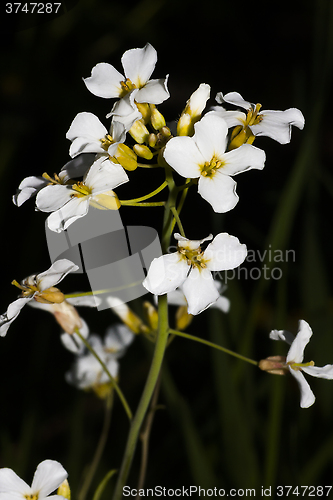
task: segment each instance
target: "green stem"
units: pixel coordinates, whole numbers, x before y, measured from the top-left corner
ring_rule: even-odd
[[[178,213],[176,208],[175,207],[171,207],[171,211],[174,216],[174,218],[177,223],[180,233],[184,238],[185,236],[185,235],[183,227]],[[173,222],[172,225],[173,227]]]
[[[105,404],[105,413],[103,427],[95,453],[87,474],[85,477],[82,487],[78,496],[78,500],[85,500],[93,479],[104,450],[110,427],[111,417],[113,402],[113,391],[111,391],[106,399]]]
[[[121,205],[126,206],[146,207],[160,206],[164,206],[165,204],[165,202],[146,202],[148,203],[140,202],[132,202],[130,199],[129,201],[125,200],[120,200]]]
[[[201,343],[214,348],[228,354],[238,358],[254,365],[258,365],[258,362],[249,358],[248,358],[228,349],[216,344],[201,338],[196,337],[189,334],[172,329],[169,329],[169,333]]]
[[[100,364],[103,369],[108,376],[112,385],[116,391],[122,403],[126,413],[130,421],[132,420],[132,413],[126,400],[123,394],[116,381],[109,371],[108,368],[89,343],[80,333],[78,328],[76,328],[75,332],[79,337],[87,348]]]
[[[138,406],[136,413],[132,421],[125,450],[123,461],[119,474],[113,498],[113,500],[121,500],[123,493],[123,487],[125,486],[138,440],[140,430],[159,376],[166,347],[168,338],[168,314],[167,295],[161,295],[158,302],[159,322],[158,334],[156,342],[154,353],[150,369],[141,399]]]
[[[148,194],[141,197],[135,199],[127,200],[120,201],[121,204],[136,203],[150,198],[154,196],[160,192],[166,187],[167,187],[167,181],[164,181],[160,186],[153,191]]]

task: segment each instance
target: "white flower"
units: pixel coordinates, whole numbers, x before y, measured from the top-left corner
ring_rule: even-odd
[[[136,102],[143,103],[160,104],[169,97],[169,93],[167,89],[167,79],[150,80],[157,61],[157,52],[148,42],[144,48],[138,48],[129,50],[124,53],[121,59],[125,76],[120,73],[111,65],[107,63],[98,63],[92,70],[91,77],[84,79],[85,84],[90,92],[97,96],[105,98],[122,98],[134,89],[138,89],[136,96]]]
[[[107,367],[112,377],[117,378],[119,369],[119,364],[117,359],[123,355],[134,338],[134,334],[124,325],[116,325],[108,329],[105,336],[104,341],[97,335],[90,335],[89,343]],[[99,396],[105,396],[105,389],[109,388],[110,381],[108,376],[105,372],[96,358],[89,352],[78,356],[70,371],[65,374],[66,381],[71,384],[80,389],[89,390],[94,390]]]
[[[296,108],[291,108],[284,111],[275,111],[269,110],[260,112],[261,104],[256,105],[244,100],[240,94],[236,92],[231,92],[225,95],[225,97],[220,91],[215,98],[221,105],[224,101],[247,110],[247,114],[240,111],[227,111],[222,107],[217,106],[212,109],[227,121],[228,127],[241,126],[245,129],[248,127],[254,136],[266,136],[271,138],[282,144],[290,143],[291,138],[291,129],[292,124],[302,130],[304,126],[304,117],[300,110]]]
[[[68,273],[73,272],[79,269],[74,263],[66,259],[62,259],[53,263],[47,271],[36,275],[32,275],[27,278],[20,284],[15,281],[12,283],[22,290],[21,297],[16,300],[9,305],[6,313],[0,316],[0,336],[4,337],[10,325],[16,318],[24,306],[31,301],[35,300],[42,303],[51,304],[55,303],[59,304],[64,301],[64,296],[54,285],[58,284]]]
[[[140,92],[136,89],[118,101],[116,101],[111,110],[111,112],[106,115],[106,118],[113,117],[113,121],[120,124],[124,127],[126,132],[129,131],[134,123],[142,118],[142,115],[135,103],[135,99],[138,92]]]
[[[226,152],[228,127],[225,121],[215,113],[210,112],[194,125],[195,133],[193,137],[184,136],[172,138],[165,146],[164,157],[168,164],[185,178],[199,178],[198,191],[203,198],[210,203],[216,213],[226,212],[234,208],[238,201],[238,197],[235,191],[237,183],[230,177],[252,168],[263,169],[265,160],[265,152],[251,145],[246,144],[232,151]]]
[[[188,304],[188,313],[194,315],[198,314],[217,301],[220,295],[214,283],[211,271],[218,271],[232,269],[240,265],[246,257],[247,253],[246,245],[240,244],[239,239],[226,233],[219,233],[207,247],[205,251],[201,251],[200,245],[205,241],[213,239],[212,235],[200,240],[189,240],[177,233],[173,236],[178,240],[178,248],[177,252],[164,255],[153,260],[143,285],[148,291],[156,295],[161,295],[172,291],[181,286]]]
[[[48,498],[64,500],[63,496],[55,494],[50,496],[50,494],[57,489],[68,476],[67,472],[59,462],[52,460],[45,460],[39,464],[35,472],[31,486],[31,487],[15,473],[12,469],[6,468],[0,469],[0,500],[43,500]]]
[[[119,122],[112,121],[110,131],[109,133],[106,128],[94,114],[87,112],[81,112],[76,115],[66,135],[66,138],[72,141],[69,153],[71,157],[74,157],[81,153],[93,152],[105,154],[111,145],[124,142],[126,136],[125,127]]]
[[[333,380],[333,365],[326,365],[323,367],[316,367],[313,361],[307,363],[303,363],[303,356],[304,350],[312,335],[312,330],[307,322],[303,320],[300,320],[299,325],[299,330],[297,335],[295,338],[291,332],[274,330],[270,332],[270,338],[276,340],[283,340],[291,345],[286,358],[286,365],[291,373],[296,379],[299,385],[301,394],[301,398],[300,407],[305,408],[310,407],[315,401],[315,397],[311,389],[302,372],[315,377]]]
[[[75,220],[86,215],[89,209],[89,205],[102,209],[118,209],[120,205],[118,199],[113,191],[114,188],[128,181],[128,177],[125,171],[119,164],[117,165],[108,160],[104,157],[100,157],[95,161],[86,174],[83,181],[70,186],[58,185],[51,185],[46,187],[37,194],[36,205],[39,210],[46,212],[53,212],[48,218],[48,225],[49,229],[56,232],[60,232],[69,227]]]
[[[86,155],[85,159],[83,155],[72,160],[65,164],[58,175],[55,174],[53,179],[45,173],[41,176],[30,176],[25,178],[19,185],[17,193],[12,197],[13,203],[17,206],[21,206],[26,201],[36,194],[45,187],[50,184],[67,184],[70,179],[83,176],[93,162],[94,158],[94,155]]]

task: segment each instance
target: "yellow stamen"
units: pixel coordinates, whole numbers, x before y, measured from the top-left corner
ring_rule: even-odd
[[[287,365],[289,365],[293,370],[298,371],[302,370],[303,367],[315,366],[315,365],[314,361],[311,361],[307,363],[300,363],[288,362]]]
[[[106,151],[108,151],[108,148],[116,141],[114,141],[112,136],[108,134],[103,138],[99,140],[102,144],[102,148]]]
[[[214,156],[213,159],[209,162],[205,162],[205,163],[201,168],[201,175],[205,177],[212,177],[218,169],[222,168],[224,165],[226,163],[221,160],[217,160]]]
[[[87,196],[91,194],[91,189],[87,186],[81,181],[78,182],[72,186],[72,189],[78,193],[72,193],[72,197],[82,197]]]

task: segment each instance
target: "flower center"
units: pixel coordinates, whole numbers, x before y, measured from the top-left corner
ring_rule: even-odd
[[[24,499],[25,498],[28,500],[38,500],[39,493],[38,495],[38,493],[36,494],[30,494],[24,495]]]
[[[102,144],[102,148],[106,151],[108,151],[108,148],[115,142],[110,134],[106,134],[104,138],[100,139],[100,141]]]
[[[205,177],[213,177],[217,170],[224,167],[225,162],[221,160],[219,160],[214,156],[210,162],[205,162],[205,163],[201,168],[201,175]]]
[[[247,116],[244,126],[245,129],[248,126],[255,125],[261,122],[263,118],[263,117],[258,114],[262,106],[259,103],[255,105],[257,106],[251,108],[247,113]]]
[[[91,194],[91,189],[87,186],[81,181],[78,182],[72,186],[72,190],[76,191],[76,193],[74,193],[70,196],[75,197],[83,197],[87,196]]]
[[[303,367],[313,366],[315,365],[314,361],[312,361],[305,363],[296,363],[292,361],[288,362],[287,365],[291,368],[296,371],[301,371]]]
[[[178,251],[184,259],[186,259],[188,265],[195,267],[196,267],[200,270],[206,267],[205,261],[203,257],[204,252],[203,252],[199,246],[197,249],[190,249],[182,247],[178,247]]]
[[[132,83],[130,79],[126,79],[125,81],[121,81],[120,83],[122,90],[120,96],[120,98],[122,98],[126,96],[127,94],[136,88],[136,84]]]
[[[25,279],[22,284],[18,283],[15,279],[11,283],[21,290],[21,297],[26,298],[34,296],[34,298],[37,302],[50,304],[57,303],[62,303],[65,299],[63,293],[58,289],[54,287],[51,287],[43,291],[39,291],[38,286],[34,281],[34,276]]]

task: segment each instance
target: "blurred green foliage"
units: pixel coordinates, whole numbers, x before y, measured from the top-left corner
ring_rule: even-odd
[[[267,334],[274,328],[296,332],[298,319],[307,319],[315,333],[306,353],[318,366],[333,362],[332,241],[331,234],[333,201],[331,96],[333,55],[333,3],[329,0],[283,1],[276,4],[205,0],[204,4],[183,1],[145,0],[125,3],[103,0],[81,0],[63,3],[66,12],[52,20],[45,17],[29,28],[25,19],[5,16],[2,28],[0,83],[2,102],[0,122],[0,176],[2,191],[0,206],[3,251],[1,313],[17,295],[9,282],[48,268],[49,262],[44,232],[44,214],[34,212],[32,201],[17,209],[10,200],[24,176],[57,172],[69,159],[65,134],[74,116],[81,111],[91,111],[103,119],[113,103],[90,95],[82,82],[96,63],[106,61],[121,69],[120,60],[123,51],[150,42],[157,50],[159,58],[154,77],[169,75],[170,99],[159,107],[169,121],[177,119],[191,93],[203,82],[212,85],[211,106],[217,92],[239,91],[247,100],[261,103],[264,109],[301,108],[307,122],[303,133],[294,128],[290,145],[281,146],[266,138],[258,138],[254,144],[266,150],[266,166],[263,172],[251,172],[237,179],[240,202],[230,214],[212,216],[210,209],[193,191],[181,215],[188,238],[203,238],[210,230],[230,232],[255,251],[294,249],[296,260],[282,263],[283,277],[279,280],[231,280],[226,293],[231,301],[230,314],[206,311],[191,324],[188,331],[258,360],[269,355],[286,353],[286,346],[270,341]],[[194,484],[204,487],[256,488],[278,485],[330,485],[333,461],[333,384],[323,380],[310,380],[318,401],[310,409],[300,410],[298,388],[290,377],[275,377],[206,347],[178,338],[168,348],[160,400],[164,408],[156,413],[151,435],[147,486],[161,485],[172,488]],[[79,393],[64,382],[64,372],[70,368],[72,356],[59,345],[59,328],[48,315],[26,308],[1,341],[0,360],[1,372],[0,466],[12,467],[28,481],[39,462],[46,458],[58,459],[68,471],[74,497],[94,450],[102,423],[103,404],[92,395]],[[146,346],[138,338],[121,363],[121,385],[133,409],[137,405],[149,366]],[[116,400],[108,444],[94,486],[98,484],[109,470],[119,467],[128,427],[123,410]],[[159,214],[123,207],[123,221],[160,227]],[[109,312],[82,311],[92,331],[102,334],[115,317]],[[125,192],[139,196],[159,184],[150,172],[142,182],[136,171]],[[84,276],[65,278],[66,292],[89,289]],[[133,488],[136,484],[141,459],[138,449],[130,479]]]

